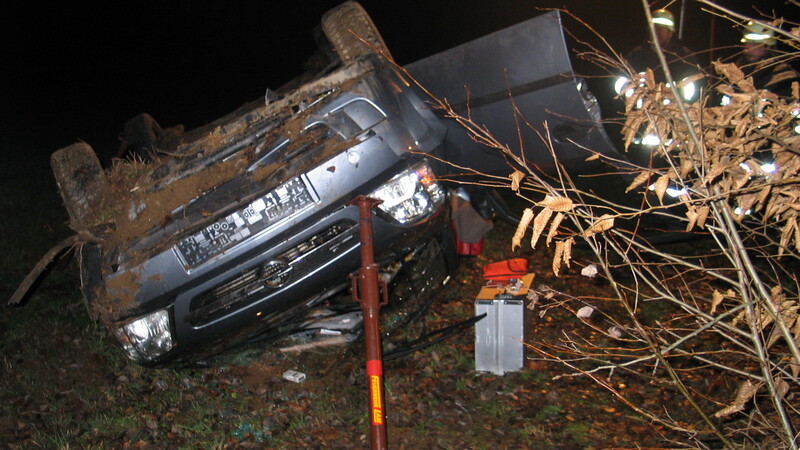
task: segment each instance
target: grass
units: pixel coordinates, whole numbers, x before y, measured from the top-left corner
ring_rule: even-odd
[[[582,447],[587,446],[591,441],[589,433],[592,427],[589,423],[583,422],[571,422],[562,432],[563,436],[567,439],[575,443],[577,446]]]
[[[555,421],[560,420],[563,411],[563,407],[559,405],[555,404],[548,404],[539,409],[534,418],[534,421],[539,422],[551,422]]]
[[[534,448],[553,447],[552,434],[549,427],[545,425],[539,424],[534,421],[528,421],[521,427],[516,430],[523,443],[529,448]]]

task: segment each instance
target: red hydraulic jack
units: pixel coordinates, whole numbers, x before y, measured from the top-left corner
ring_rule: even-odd
[[[388,303],[388,296],[385,282],[380,283],[378,275],[378,265],[374,263],[373,235],[372,224],[372,209],[382,201],[364,196],[358,196],[349,204],[359,206],[360,224],[359,228],[360,240],[361,267],[357,276],[352,278],[352,290],[354,300],[360,304],[363,313],[364,331],[366,346],[366,371],[369,391],[370,407],[370,436],[372,449],[387,449],[387,437],[386,418],[384,398],[382,352],[379,324],[379,318],[380,306]],[[383,300],[379,301],[380,284],[383,284]]]

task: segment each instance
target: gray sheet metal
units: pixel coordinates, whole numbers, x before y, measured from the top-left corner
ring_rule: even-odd
[[[591,154],[580,147],[584,146],[605,154],[618,155],[599,122],[599,109],[590,94],[582,95],[578,88],[579,78],[573,73],[559,13],[552,11],[408,65],[406,69],[423,86],[439,99],[445,99],[462,115],[471,117],[477,124],[486,126],[496,138],[518,155],[547,172],[552,172],[555,165],[544,141],[531,127],[544,135],[547,122],[559,162],[571,169],[585,167],[583,160]],[[498,153],[474,142],[455,120],[446,120],[448,130],[446,160],[494,175],[507,175],[511,172],[506,162]],[[524,121],[514,119],[514,103],[522,114]]]

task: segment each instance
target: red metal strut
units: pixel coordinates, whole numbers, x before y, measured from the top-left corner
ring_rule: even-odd
[[[380,306],[388,301],[386,285],[383,281],[383,299],[379,302],[380,284],[378,273],[378,265],[374,263],[373,233],[372,226],[372,209],[382,201],[364,196],[358,196],[348,204],[358,206],[360,221],[359,225],[361,264],[358,275],[352,278],[352,290],[354,300],[360,304],[363,313],[364,331],[366,347],[366,371],[370,405],[370,436],[372,449],[387,449],[387,439],[386,414],[384,396],[382,355],[379,316]]]

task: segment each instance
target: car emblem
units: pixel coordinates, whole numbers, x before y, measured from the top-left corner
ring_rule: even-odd
[[[273,288],[277,288],[282,286],[288,282],[292,270],[291,266],[284,262],[279,260],[272,260],[262,265],[262,275],[261,277],[266,285]]]

